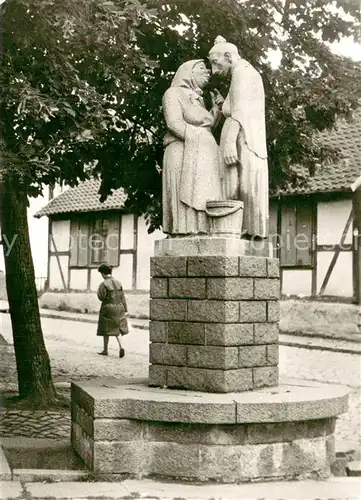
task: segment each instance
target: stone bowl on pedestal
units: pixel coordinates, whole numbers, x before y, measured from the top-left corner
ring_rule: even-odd
[[[240,238],[242,233],[243,215],[243,202],[238,200],[219,200],[215,201],[208,201],[206,204],[206,213],[210,221],[210,234],[214,236],[221,236],[236,237]]]

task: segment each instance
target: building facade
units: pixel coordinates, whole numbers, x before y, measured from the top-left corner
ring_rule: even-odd
[[[98,193],[100,181],[91,179],[65,191],[35,215],[39,218],[47,214],[49,221],[48,266],[48,285],[50,290],[66,291],[95,291],[102,278],[96,270],[101,263],[106,262],[113,267],[113,276],[121,281],[126,290],[148,290],[150,277],[150,258],[153,254],[154,241],[165,236],[159,231],[148,234],[145,218],[124,212],[126,196],[122,189],[116,190],[104,203],[100,203]]]

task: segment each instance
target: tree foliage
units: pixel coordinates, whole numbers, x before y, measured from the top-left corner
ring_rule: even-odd
[[[148,111],[146,120],[153,124],[162,122],[159,104],[159,96],[169,84],[171,76],[182,61],[194,57],[206,57],[217,34],[223,35],[238,47],[243,57],[251,62],[262,74],[266,93],[267,132],[271,188],[275,189],[286,184],[303,181],[294,165],[304,165],[312,175],[317,165],[335,157],[338,151],[332,151],[315,140],[317,133],[333,126],[338,115],[348,115],[358,105],[361,95],[361,65],[349,59],[335,55],[330,49],[330,44],[344,37],[360,38],[360,5],[358,1],[340,0],[332,2],[325,0],[243,0],[200,0],[172,1],[162,0],[157,19],[151,24],[142,24],[141,29],[143,34],[139,39],[140,49],[159,64],[147,81],[148,91],[143,100]],[[275,67],[270,60],[271,53],[279,58],[279,65]],[[183,26],[181,35],[176,30],[176,26]],[[158,101],[153,101],[153,88]],[[160,2],[148,2],[153,6]],[[222,85],[215,81],[214,85]]]
[[[7,238],[14,242],[11,252],[4,252],[7,288],[13,332],[18,377],[19,397],[33,400],[33,404],[46,405],[57,400],[51,376],[50,362],[42,334],[35,284],[35,279],[28,232],[26,208],[29,196],[41,193],[44,185],[59,182],[74,184],[89,175],[89,166],[94,165],[102,134],[116,127],[121,131],[130,128],[125,120],[116,122],[111,104],[123,102],[123,94],[133,90],[133,67],[142,68],[148,60],[137,48],[134,30],[144,16],[150,17],[151,13],[135,0],[116,2],[104,0],[8,0],[1,7],[2,45],[0,107],[1,161],[0,166],[0,223],[3,240]]]
[[[206,57],[217,34],[222,34],[239,47],[241,54],[262,73],[267,97],[267,127],[271,188],[299,178],[292,165],[302,164],[311,171],[332,153],[314,140],[315,132],[333,126],[337,114],[348,114],[360,98],[360,64],[332,53],[328,45],[340,38],[359,35],[360,6],[356,0],[188,0],[147,0],[144,6],[136,0],[63,0],[9,0],[2,6],[3,26],[3,57],[1,79],[1,121],[4,149],[4,164],[15,172],[29,195],[40,192],[43,185],[61,181],[71,185],[93,173],[99,173],[103,179],[101,193],[104,199],[113,188],[126,187],[129,207],[138,213],[150,213],[155,226],[160,222],[161,167],[164,124],[161,108],[161,98],[178,66],[187,59]],[[272,52],[280,58],[279,67],[273,68],[268,57]],[[223,83],[215,81],[216,85],[226,90]]]
[[[125,116],[113,117],[114,102],[120,107],[124,97],[134,92],[134,68],[141,72],[148,60],[137,47],[134,29],[143,17],[149,18],[151,12],[147,10],[136,0],[118,1],[100,0],[7,0],[2,6],[2,41],[3,47],[1,73],[1,132],[3,139],[3,170],[16,176],[20,184],[29,195],[41,192],[43,185],[58,182],[73,184],[87,176],[85,165],[93,163],[96,158],[101,162],[101,141],[105,132],[111,134],[113,129],[118,128],[119,149],[118,155],[125,146],[124,131],[129,134],[128,122]]]

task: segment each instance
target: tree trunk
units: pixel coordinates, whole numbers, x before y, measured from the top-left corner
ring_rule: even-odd
[[[17,368],[19,393],[20,397],[40,398],[44,403],[55,400],[56,395],[52,380],[49,355],[46,350],[41,326],[33,261],[31,252],[27,216],[28,197],[17,187],[17,183],[5,175],[2,179],[2,183],[0,191],[0,219],[5,265],[7,290],[12,327]]]

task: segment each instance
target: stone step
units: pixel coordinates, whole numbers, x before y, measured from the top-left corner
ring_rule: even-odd
[[[2,438],[2,444],[4,452],[11,469],[54,469],[77,470],[85,470],[85,466],[82,460],[76,454],[73,450],[69,439],[60,440],[18,437],[11,438]]]

